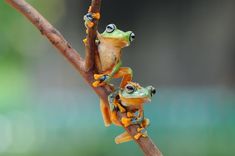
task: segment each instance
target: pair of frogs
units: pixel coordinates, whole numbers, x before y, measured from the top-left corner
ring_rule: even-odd
[[[144,87],[140,86],[138,83],[132,82],[132,72],[131,68],[127,67],[122,67],[121,56],[121,52],[122,48],[129,46],[131,42],[135,39],[135,34],[131,31],[123,32],[125,31],[120,30],[113,24],[109,24],[103,33],[97,32],[97,38],[96,42],[98,47],[98,54],[95,59],[99,74],[94,74],[94,78],[95,80],[92,85],[96,87],[108,85],[112,78],[122,78],[121,84],[118,89],[114,90],[108,97],[109,105],[105,104],[101,99],[100,106],[105,126],[109,127],[112,123],[118,126],[122,126],[127,127],[134,124],[140,125],[133,139],[138,139],[141,137],[147,137],[146,127],[150,124],[150,120],[144,117],[144,113],[143,104],[149,102],[151,98],[156,91],[152,86]],[[92,13],[88,12],[84,17],[85,23],[86,28],[91,28],[94,26],[93,19],[99,19],[100,17],[99,13]],[[115,138],[115,142],[118,144],[132,140],[132,136],[130,136],[126,131]],[[118,118],[118,112],[125,113],[127,117]],[[85,45],[87,40],[84,40]]]

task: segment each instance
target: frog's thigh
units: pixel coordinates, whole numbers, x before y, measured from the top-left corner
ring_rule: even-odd
[[[122,126],[118,118],[117,113],[116,111],[112,111],[110,117],[111,118],[111,122],[117,126]]]
[[[124,88],[127,83],[132,80],[132,77],[133,73],[131,68],[127,67],[121,67],[117,73],[112,77],[117,78],[123,77],[122,81],[120,85],[121,88]]]
[[[112,124],[110,117],[110,113],[109,109],[105,103],[100,99],[100,107],[103,119],[104,123],[104,124],[106,127],[110,126],[111,122]]]
[[[125,132],[121,134],[115,138],[115,143],[118,144],[130,141],[132,140],[132,137],[126,132]]]

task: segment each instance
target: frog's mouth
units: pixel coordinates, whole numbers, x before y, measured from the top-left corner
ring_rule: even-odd
[[[133,84],[130,83],[126,85],[124,90],[119,92],[119,96],[121,101],[127,106],[134,105],[138,105],[146,103],[151,101],[152,96],[156,93],[156,89],[154,87],[150,86],[143,88],[137,84]]]
[[[115,47],[122,48],[126,47],[130,45],[129,41],[115,38],[109,37],[103,37],[103,41],[104,41],[109,44]]]
[[[130,98],[126,98],[122,96],[120,96],[120,100],[123,101],[121,102],[127,105],[138,105],[146,103],[151,101],[151,98],[149,97],[142,97]]]

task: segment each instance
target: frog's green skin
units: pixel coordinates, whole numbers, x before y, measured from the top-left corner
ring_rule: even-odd
[[[113,24],[109,24],[108,26],[107,24],[105,31],[102,33],[97,32],[97,39],[96,43],[98,43],[98,54],[95,54],[95,62],[96,66],[98,69],[99,74],[94,75],[95,80],[98,80],[93,83],[94,88],[95,87],[105,85],[105,83],[109,83],[110,80],[114,77],[123,77],[123,79],[128,79],[121,83],[120,87],[123,87],[126,83],[127,81],[131,81],[132,77],[132,73],[131,69],[124,69],[123,72],[120,68],[122,64],[121,59],[121,49],[125,47],[130,45],[130,42],[134,40],[135,36],[133,32],[129,31],[125,32],[121,30],[120,30]],[[91,13],[91,7],[89,7],[88,13],[84,16],[85,24],[86,28],[92,28],[94,24],[92,20],[97,19],[101,18],[99,13],[93,14],[95,13]],[[87,40],[85,38],[84,43],[86,44]],[[114,75],[117,74],[116,76]]]
[[[108,33],[106,29],[102,34],[97,33],[97,36],[99,41],[98,50],[100,62],[100,65],[98,65],[100,72],[102,73],[107,71],[113,69],[110,74],[111,77],[117,72],[121,65],[121,49],[130,45],[130,36],[132,32],[131,31],[125,32],[122,31],[116,28],[113,31],[113,32]]]
[[[145,129],[149,124],[149,120],[146,118],[144,118],[144,114],[143,105],[145,103],[150,102],[153,95],[156,91],[152,86],[144,87],[142,87],[138,84],[133,82],[129,82],[125,87],[124,89],[120,89],[115,91],[111,94],[108,96],[110,106],[111,116],[111,120],[114,124],[119,126],[123,125],[125,127],[130,126],[128,125],[137,124],[141,126],[137,130],[138,133],[133,137],[138,140],[141,136],[145,136],[147,135]],[[119,143],[130,141],[132,138],[125,132],[117,137],[116,138],[114,142]],[[119,121],[117,113],[119,111],[127,114],[127,117],[123,117],[119,123]]]
[[[98,40],[97,39],[98,47],[98,56],[96,56],[96,66],[98,67],[99,73],[107,75],[104,81],[109,82],[114,75],[118,73],[122,64],[121,58],[122,48],[129,46],[131,41],[133,41],[135,36],[133,32],[131,31],[123,32],[125,31],[120,30],[113,24],[109,24],[106,28],[106,30],[102,33],[97,32],[97,36]],[[98,76],[94,78],[103,78]],[[132,73],[128,73],[126,74],[131,74],[132,76]],[[119,76],[123,76],[125,75],[121,75]],[[99,75],[102,76],[104,75]]]

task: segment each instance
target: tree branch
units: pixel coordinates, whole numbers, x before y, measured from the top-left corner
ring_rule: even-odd
[[[92,28],[88,28],[88,33],[86,38],[87,40],[86,51],[85,63],[85,67],[87,71],[92,70],[94,70],[95,56],[95,52],[97,52],[97,44],[96,46],[95,41],[97,34],[98,20],[95,20],[93,21],[94,25]],[[91,13],[98,13],[100,12],[101,0],[92,0],[90,8],[91,8]]]
[[[107,96],[111,93],[105,87],[101,87],[95,88],[91,85],[94,80],[93,76],[95,68],[94,67],[94,54],[97,49],[95,43],[96,33],[98,22],[99,21],[95,21],[95,26],[91,29],[88,30],[88,36],[87,34],[88,44],[86,50],[86,60],[82,59],[76,50],[71,47],[71,46],[60,33],[60,32],[53,27],[40,13],[29,4],[23,0],[6,0],[6,2],[12,6],[25,16],[37,28],[52,44],[59,52],[63,54],[66,59],[77,69],[84,79],[88,84],[96,93],[102,100],[107,102]],[[134,139],[146,156],[162,156],[161,152],[149,137],[142,137],[137,140]],[[101,0],[92,0],[92,5],[91,3],[92,8],[91,12],[99,12],[100,8]],[[133,137],[136,133],[137,125],[132,125],[124,129]],[[120,118],[126,115],[124,114],[118,113]]]

